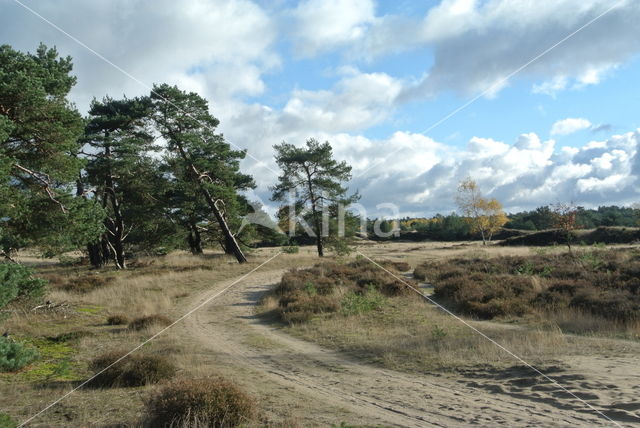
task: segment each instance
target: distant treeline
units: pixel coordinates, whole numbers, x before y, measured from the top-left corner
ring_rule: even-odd
[[[450,241],[471,239],[475,238],[471,232],[469,224],[462,216],[453,213],[448,215],[439,214],[430,218],[404,218],[400,220],[400,234],[402,239],[428,239]],[[636,227],[640,225],[640,209],[613,206],[603,206],[596,209],[588,209],[581,207],[577,207],[577,226],[582,229],[592,229],[602,226]],[[543,206],[531,211],[525,211],[508,215],[509,220],[502,231],[495,238],[499,239],[512,236],[515,230],[536,231],[552,229],[554,224],[553,212],[551,206]]]

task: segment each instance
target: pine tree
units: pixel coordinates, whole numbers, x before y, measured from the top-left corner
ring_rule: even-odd
[[[149,154],[154,150],[150,124],[151,112],[151,100],[147,97],[117,100],[107,97],[101,102],[94,100],[90,108],[84,139],[85,147],[84,155],[88,160],[86,168],[86,181],[93,189],[95,202],[101,205],[107,214],[104,221],[105,231],[96,242],[90,243],[88,249],[93,266],[100,266],[112,258],[117,269],[126,269],[125,250],[125,240],[133,228],[154,217],[148,208],[153,205],[150,200],[145,201],[145,194],[150,199],[153,191],[154,172],[157,168]]]
[[[327,142],[321,144],[316,139],[308,139],[305,147],[299,148],[285,142],[273,147],[276,151],[275,159],[282,172],[278,179],[278,184],[272,187],[273,195],[271,200],[285,202],[291,194],[294,194],[293,206],[306,207],[310,210],[311,226],[315,239],[318,254],[321,258],[324,254],[324,245],[330,231],[323,231],[322,222],[322,210],[329,210],[330,206],[340,204],[346,205],[358,199],[358,195],[346,196],[347,189],[340,183],[351,179],[351,167],[344,162],[334,161],[331,145]]]
[[[239,225],[239,217],[242,212],[243,206],[237,192],[255,187],[252,177],[239,171],[239,161],[245,157],[245,150],[232,150],[222,135],[215,132],[219,122],[209,111],[208,102],[198,94],[184,92],[176,87],[164,84],[155,86],[151,95],[154,105],[154,116],[157,129],[167,143],[166,163],[170,166],[174,179],[179,183],[176,187],[182,194],[183,202],[180,206],[182,221],[186,223],[191,230],[193,239],[198,240],[198,225],[203,219],[202,200],[206,205],[210,214],[206,216],[210,227],[216,224],[222,245],[227,253],[232,253],[240,263],[247,261],[236,238],[232,232],[231,226]],[[196,241],[193,249],[198,250]],[[211,213],[216,222],[211,221]]]
[[[72,65],[71,58],[59,58],[56,50],[40,45],[35,54],[19,52],[4,44],[0,49],[0,249],[7,258],[11,251],[26,246],[42,246],[51,254],[72,249],[99,231],[101,211],[86,201],[73,197],[73,183],[84,163],[77,155],[79,149],[78,138],[82,132],[83,124],[82,117],[66,98],[77,80],[71,75]]]

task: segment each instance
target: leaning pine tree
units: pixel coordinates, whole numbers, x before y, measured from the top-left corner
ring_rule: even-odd
[[[350,180],[352,167],[343,162],[334,161],[331,145],[327,142],[321,144],[316,139],[309,139],[306,143],[306,147],[299,148],[291,144],[284,142],[273,147],[276,151],[275,159],[282,172],[278,179],[278,184],[271,188],[273,192],[272,201],[289,202],[298,210],[302,208],[310,210],[311,227],[315,237],[318,254],[321,258],[324,254],[324,246],[330,232],[327,224],[327,230],[323,230],[323,212],[330,213],[339,204],[346,205],[358,199],[359,195],[346,196],[347,189],[340,183]],[[292,195],[294,200],[288,201]]]
[[[239,206],[238,191],[255,187],[252,176],[240,173],[239,162],[246,155],[244,150],[232,150],[222,135],[215,132],[219,122],[210,112],[207,100],[196,93],[183,91],[174,86],[164,84],[154,86],[151,96],[154,104],[154,118],[158,131],[167,143],[167,153],[165,160],[173,171],[173,179],[184,182],[180,187],[184,197],[198,197],[203,198],[219,227],[225,251],[234,255],[240,264],[246,262],[246,258],[238,242],[229,225],[230,218],[238,215]],[[181,210],[191,231],[201,217],[201,205],[185,202]],[[189,189],[195,187],[200,195],[191,193]]]

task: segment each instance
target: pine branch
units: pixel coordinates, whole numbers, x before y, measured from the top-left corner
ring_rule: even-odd
[[[46,174],[42,173],[38,173],[22,166],[16,163],[12,166],[27,174],[37,181],[45,192],[51,201],[59,205],[63,213],[67,214],[67,209],[62,202],[61,202],[55,197],[54,193],[51,189],[51,182],[50,177]]]

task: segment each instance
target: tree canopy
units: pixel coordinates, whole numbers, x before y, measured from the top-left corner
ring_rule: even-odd
[[[78,140],[83,130],[83,119],[66,97],[77,80],[71,75],[72,65],[70,58],[59,58],[56,50],[40,45],[35,53],[21,53],[4,44],[0,49],[0,244],[5,255],[16,249],[27,246],[42,246],[50,252],[68,249],[87,239],[100,230],[100,210],[82,200],[74,200],[72,184],[83,166],[83,160],[77,155],[80,146]]]
[[[333,158],[332,148],[329,142],[321,143],[314,139],[308,139],[304,147],[297,147],[286,142],[273,146],[276,152],[275,159],[282,172],[278,179],[278,183],[272,187],[273,195],[271,200],[283,202],[288,201],[298,211],[305,209],[309,209],[311,220],[311,230],[315,240],[319,257],[324,255],[324,246],[326,239],[331,237],[329,222],[329,210],[337,211],[338,204],[345,206],[358,199],[358,195],[347,196],[347,188],[343,186],[343,182],[350,180],[352,168],[345,161],[339,162]],[[325,219],[323,227],[323,210]],[[288,213],[289,217],[294,214]]]

